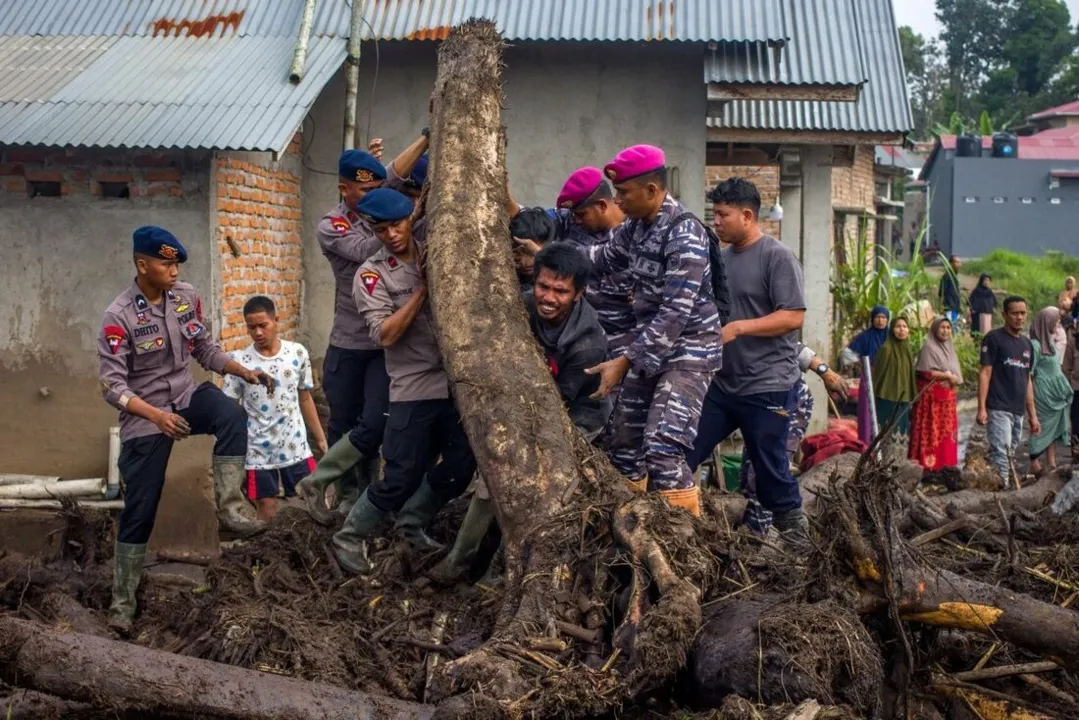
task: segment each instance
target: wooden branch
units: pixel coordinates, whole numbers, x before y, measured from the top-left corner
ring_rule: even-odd
[[[310,683],[292,678],[268,674],[78,633],[61,632],[20,620],[0,617],[0,657],[5,678],[20,685],[70,700],[90,703],[111,709],[128,709],[149,715],[181,713],[191,717],[225,717],[246,720],[381,720],[385,718],[429,718],[433,708],[370,695],[322,683]]]
[[[1062,669],[1058,664],[1051,662],[1038,662],[1034,663],[1016,664],[956,673],[951,674],[955,678],[962,681],[978,681],[1027,674],[1039,673]]]
[[[933,542],[959,530],[966,529],[970,524],[970,519],[964,516],[935,529],[922,534],[914,538],[911,542],[912,546],[919,547]]]

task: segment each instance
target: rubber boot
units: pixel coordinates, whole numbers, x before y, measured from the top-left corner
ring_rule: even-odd
[[[115,546],[113,589],[108,623],[109,627],[126,636],[131,632],[136,609],[136,594],[139,586],[146,553],[147,544],[133,544],[117,542]]]
[[[793,550],[803,553],[807,552],[811,547],[809,535],[809,520],[801,506],[792,510],[774,513],[774,525],[779,531],[781,536]]]
[[[266,529],[265,522],[243,515],[243,508],[248,504],[243,493],[243,488],[246,481],[245,457],[213,456],[214,489],[220,530],[224,530],[243,537],[249,537]]]
[[[450,552],[436,565],[428,571],[428,577],[435,583],[441,585],[452,585],[464,578],[469,571],[495,514],[492,500],[473,496]]]
[[[643,493],[647,491],[648,481],[648,475],[646,474],[636,480],[626,479],[627,484],[632,492],[637,493]]]
[[[312,518],[322,525],[329,526],[334,521],[325,500],[325,491],[330,484],[340,478],[363,459],[363,455],[349,440],[346,434],[332,445],[319,462],[314,473],[303,478],[296,486],[296,493],[302,500]]]
[[[333,553],[341,567],[352,574],[363,574],[371,571],[366,540],[385,518],[386,514],[371,502],[365,490],[353,507],[340,530],[334,534],[332,542]]]
[[[444,550],[444,545],[436,541],[427,534],[425,530],[437,514],[447,502],[435,492],[425,477],[417,491],[412,495],[397,514],[395,525],[395,532],[405,538],[413,548],[424,550]]]
[[[659,494],[667,501],[670,506],[683,509],[695,517],[700,517],[701,513],[699,500],[700,496],[699,488],[695,487],[682,489],[664,490],[659,491]]]

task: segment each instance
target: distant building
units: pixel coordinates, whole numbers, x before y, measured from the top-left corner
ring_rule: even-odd
[[[942,252],[966,258],[982,257],[995,248],[1007,248],[1033,254],[1056,250],[1075,254],[1079,245],[1076,234],[1079,223],[1079,102],[1032,115],[1019,131],[1035,133],[1018,136],[1018,156],[1009,158],[992,157],[992,137],[981,137],[981,149],[965,156],[958,150],[956,136],[942,136],[936,144],[920,176],[926,185],[929,225],[927,245],[938,244]]]

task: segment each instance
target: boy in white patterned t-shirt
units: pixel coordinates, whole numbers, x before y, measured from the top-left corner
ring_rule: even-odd
[[[254,342],[248,348],[231,352],[231,357],[250,369],[265,371],[276,380],[276,388],[272,397],[263,386],[251,386],[227,376],[223,389],[226,395],[240,401],[248,416],[248,447],[246,459],[247,478],[246,491],[249,498],[257,507],[258,518],[267,522],[277,513],[280,497],[295,497],[295,484],[316,469],[307,437],[308,431],[313,435],[320,458],[326,452],[326,440],[311,393],[313,382],[310,357],[302,344],[279,339],[275,305],[272,300],[264,296],[256,296],[248,300],[243,311],[248,332]]]

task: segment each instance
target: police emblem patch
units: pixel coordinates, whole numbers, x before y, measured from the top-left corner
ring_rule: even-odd
[[[193,339],[197,337],[205,330],[205,326],[196,321],[191,321],[186,327],[188,336]]]
[[[138,312],[136,316],[137,317],[137,321],[139,325],[143,325],[148,324],[150,320],[147,315],[143,312]]]
[[[126,332],[122,327],[115,325],[107,325],[102,329],[108,346],[112,354],[117,353],[121,344],[126,336]]]
[[[573,205],[572,201],[568,200],[565,200],[561,205],[562,208],[566,209],[570,209],[574,206]]]
[[[361,275],[361,281],[368,294],[369,295],[373,295],[378,282],[380,280],[380,276],[377,272],[371,271],[364,271]]]
[[[398,260],[393,256],[387,257],[387,264],[390,269],[396,269],[399,264]]]
[[[163,338],[158,338],[149,340],[139,343],[136,347],[141,350],[148,351],[156,347],[162,347],[164,343]]]
[[[615,180],[617,176],[617,171],[613,168],[607,168],[605,173],[610,179]]]
[[[180,302],[175,308],[175,313],[181,314],[189,310],[191,305],[185,302]]]
[[[347,219],[343,218],[331,218],[331,226],[335,231],[343,233],[351,229],[351,225]]]
[[[371,182],[374,178],[373,174],[368,170],[364,169],[360,169],[356,171],[356,182]]]
[[[175,260],[178,256],[178,251],[170,245],[162,244],[159,248],[158,253],[159,257],[168,260]]]
[[[140,311],[147,309],[149,305],[148,302],[144,296],[139,294],[134,297],[136,309]]]

